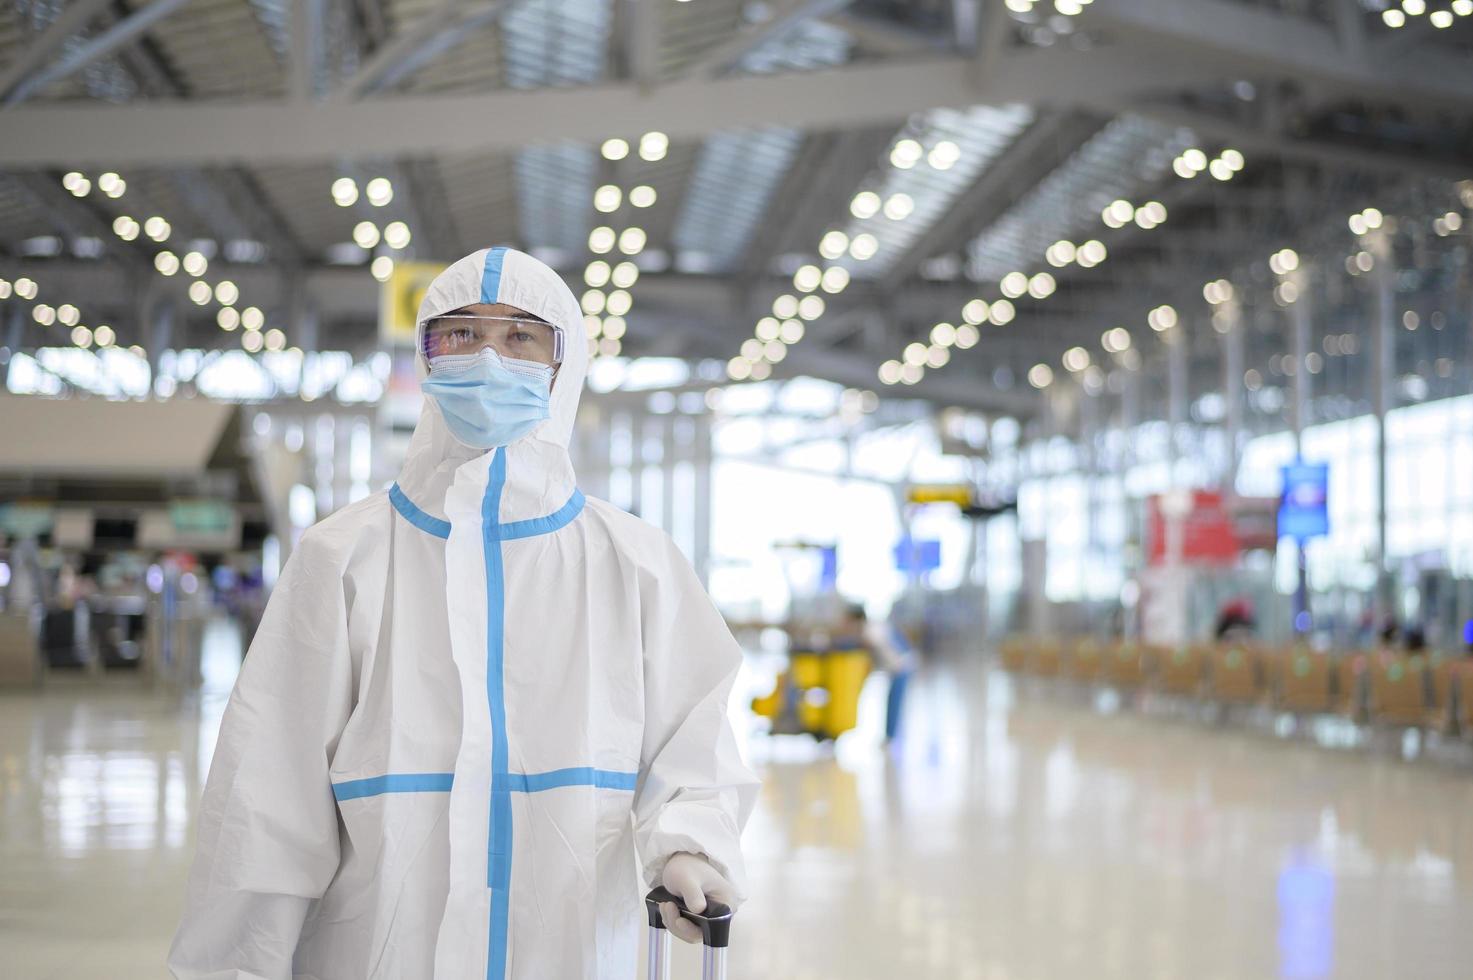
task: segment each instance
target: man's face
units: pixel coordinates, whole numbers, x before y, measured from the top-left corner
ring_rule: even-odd
[[[535,315],[509,304],[476,303],[431,319],[425,326],[424,353],[431,362],[441,356],[473,354],[487,347],[495,349],[502,357],[545,364],[558,371],[556,329]]]

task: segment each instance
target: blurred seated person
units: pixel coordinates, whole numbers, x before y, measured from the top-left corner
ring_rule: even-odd
[[[1251,642],[1256,634],[1256,619],[1251,601],[1245,598],[1237,598],[1224,605],[1219,613],[1214,632],[1217,643],[1230,644]]]
[[[1427,644],[1424,630],[1420,627],[1413,626],[1406,629],[1403,634],[1403,646],[1406,653],[1410,656],[1417,656],[1425,654]]]

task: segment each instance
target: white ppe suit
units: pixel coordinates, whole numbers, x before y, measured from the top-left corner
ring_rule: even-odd
[[[618,980],[634,976],[644,887],[657,885],[663,865],[677,851],[698,853],[742,890],[740,835],[758,785],[740,758],[725,710],[740,652],[688,563],[664,533],[576,489],[567,449],[587,365],[587,340],[578,303],[556,272],[520,251],[489,248],[454,263],[431,284],[419,311],[420,320],[480,302],[510,304],[563,328],[567,342],[547,421],[508,447],[483,452],[458,443],[427,399],[397,485],[345,508],[305,532],[282,572],[230,699],[200,809],[198,851],[169,965],[180,980],[364,980],[370,978],[461,980]]]

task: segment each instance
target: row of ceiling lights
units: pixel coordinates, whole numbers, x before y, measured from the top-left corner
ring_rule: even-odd
[[[77,347],[88,348],[95,343],[100,348],[107,348],[113,345],[116,339],[115,331],[108,324],[101,324],[94,329],[82,324],[80,310],[75,305],[65,302],[55,306],[42,302],[32,307],[32,319],[44,328],[57,324],[70,329],[71,340]],[[35,280],[22,276],[12,283],[0,277],[0,300],[13,297],[28,301],[36,300],[41,289]],[[110,172],[99,176],[98,189],[112,198],[120,197],[126,190],[126,183],[117,175]],[[83,197],[92,190],[92,182],[80,173],[73,172],[64,176],[63,186],[76,197]],[[150,219],[150,234],[157,234],[160,219]],[[134,352],[142,356],[142,348],[135,348]]]
[[[249,353],[258,353],[264,349],[275,352],[286,349],[286,337],[282,330],[275,328],[263,331],[265,317],[257,307],[236,310],[240,290],[228,279],[212,285],[203,279],[209,264],[208,256],[196,248],[181,257],[168,248],[155,252],[153,259],[154,268],[163,277],[172,277],[182,271],[195,279],[187,291],[191,300],[202,307],[214,300],[222,305],[216,315],[217,326],[228,333],[242,326],[241,345]],[[163,215],[152,215],[141,223],[126,213],[115,217],[112,224],[113,233],[122,241],[135,242],[142,235],[158,245],[167,242],[173,233],[172,225]],[[98,175],[94,189],[112,199],[121,199],[127,191],[127,182],[113,171]],[[86,197],[93,189],[95,184],[81,172],[72,171],[62,177],[63,187],[78,198]],[[74,328],[73,340],[86,339]]]
[[[758,319],[752,337],[742,343],[739,355],[728,360],[727,372],[732,381],[763,380],[770,377],[772,366],[786,358],[789,347],[803,340],[808,324],[822,317],[828,305],[819,292],[835,295],[844,292],[852,279],[847,269],[837,264],[825,267],[804,263],[792,276],[795,294],[782,294],[774,300],[770,314]],[[897,139],[888,156],[890,167],[902,171],[914,169],[923,161],[937,171],[949,170],[961,159],[961,149],[953,140],[938,140],[928,149],[912,137]],[[878,237],[866,231],[850,236],[842,230],[831,229],[822,236],[816,250],[823,259],[834,263],[846,254],[860,263],[875,257],[879,249]],[[899,191],[883,199],[875,191],[863,190],[850,201],[850,213],[857,219],[866,220],[882,214],[891,221],[902,221],[914,214],[915,202],[910,195]]]
[[[887,385],[919,383],[927,369],[937,369],[949,363],[951,346],[967,350],[980,338],[979,326],[988,323],[1004,327],[1016,317],[1016,309],[1012,301],[1027,297],[1037,300],[1047,299],[1057,291],[1057,281],[1051,273],[1043,271],[1030,275],[1021,271],[1013,271],[1002,277],[997,286],[1004,297],[990,302],[978,297],[970,301],[962,309],[963,325],[957,326],[943,322],[933,327],[929,344],[914,342],[907,346],[899,359],[884,362],[879,369],[880,380]],[[1079,244],[1063,239],[1045,249],[1044,260],[1058,269],[1076,263],[1083,268],[1093,268],[1108,259],[1108,250],[1101,240],[1091,239]],[[1167,220],[1166,208],[1160,202],[1150,201],[1138,207],[1125,200],[1117,200],[1104,210],[1102,219],[1109,228],[1120,228],[1133,219],[1143,230],[1154,229]],[[1052,382],[1052,370],[1047,364],[1038,364],[1029,373],[1029,380],[1037,387],[1045,387]]]
[[[70,330],[70,339],[75,346],[86,349],[96,345],[100,350],[112,347],[116,341],[116,334],[111,326],[104,324],[91,328],[81,323],[81,312],[75,305],[65,302],[55,306],[42,302],[32,306],[32,319],[44,328],[59,325]],[[14,298],[26,301],[36,300],[40,293],[40,285],[33,279],[23,276],[12,282],[0,277],[0,301]],[[143,347],[133,345],[129,350],[138,357],[146,356]]]
[[[1275,301],[1282,307],[1288,307],[1298,300],[1300,287],[1296,273],[1301,269],[1301,257],[1292,248],[1282,248],[1269,257],[1268,266],[1278,279],[1274,291]],[[1228,279],[1218,279],[1204,284],[1203,297],[1214,310],[1212,321],[1217,332],[1227,333],[1232,327],[1222,308],[1236,299],[1236,290]],[[1130,358],[1139,363],[1138,355],[1132,350],[1130,333],[1123,328],[1117,327],[1105,331],[1101,339],[1101,347],[1128,367]],[[1395,226],[1379,209],[1369,207],[1348,217],[1349,228],[1360,237],[1384,227]],[[1171,305],[1161,305],[1150,311],[1146,320],[1153,331],[1168,334],[1181,323],[1177,312]],[[1327,335],[1323,342],[1325,354],[1331,357],[1355,355],[1359,348],[1358,338],[1349,333],[1340,335]],[[1078,374],[1092,370],[1089,353],[1080,346],[1065,352],[1062,363],[1071,373]],[[1039,363],[1029,370],[1028,381],[1037,389],[1047,388],[1054,379],[1054,372],[1047,364]],[[1455,210],[1435,218],[1434,225],[1439,234],[1449,234],[1463,227],[1463,216]],[[1375,263],[1370,252],[1363,250],[1347,259],[1347,269],[1352,275],[1369,272]],[[1297,366],[1293,354],[1284,354],[1270,364],[1275,373],[1292,377]],[[1323,357],[1317,352],[1309,352],[1305,358],[1305,368],[1309,374],[1318,374],[1324,367]],[[1414,309],[1403,312],[1402,326],[1409,331],[1416,331],[1422,322],[1420,316]],[[1262,375],[1251,368],[1244,376],[1245,386],[1256,392],[1262,385]],[[1464,203],[1473,206],[1473,181],[1459,187]],[[1434,328],[1441,328],[1447,319],[1438,310],[1433,316]]]
[[[1065,16],[1077,16],[1082,13],[1084,8],[1091,4],[1094,0],[1052,0],[1052,4],[1056,12]],[[1040,0],[1005,0],[1005,5],[1008,10],[1017,13],[1032,13]]]
[[[1400,6],[1392,6],[1382,12],[1382,20],[1389,28],[1398,29],[1406,25],[1411,18],[1427,15],[1430,24],[1436,29],[1446,29],[1452,26],[1457,17],[1473,16],[1473,0],[1452,0],[1449,8],[1442,8],[1428,12],[1428,3],[1424,0],[1401,0]]]
[[[1236,149],[1228,148],[1223,150],[1218,157],[1209,160],[1205,151],[1193,146],[1185,150],[1173,160],[1173,169],[1176,174],[1184,179],[1193,179],[1205,170],[1217,180],[1225,182],[1230,180],[1244,168],[1246,162],[1242,153]]]
[[[771,375],[772,365],[785,360],[789,348],[802,340],[810,324],[822,317],[828,306],[822,294],[837,296],[850,286],[851,275],[844,266],[804,263],[793,273],[793,292],[780,295],[773,302],[770,313],[757,320],[752,337],[743,342],[739,354],[728,361],[727,374],[733,381],[764,380]],[[961,150],[952,140],[939,140],[927,150],[920,142],[908,136],[896,141],[887,158],[895,170],[911,170],[925,160],[933,169],[948,170],[960,160]],[[815,251],[826,262],[836,262],[847,255],[857,261],[866,262],[877,254],[880,245],[876,236],[866,231],[851,236],[841,229],[831,229],[822,235]],[[903,221],[914,212],[914,199],[900,191],[884,199],[872,190],[859,191],[850,202],[850,214],[863,221],[882,213],[891,220]]]
[[[1246,160],[1242,152],[1230,147],[1222,149],[1217,157],[1209,159],[1207,152],[1198,147],[1188,147],[1173,159],[1173,171],[1184,180],[1193,179],[1205,171],[1220,181],[1227,181],[1245,168]],[[1120,229],[1132,223],[1144,230],[1154,229],[1168,220],[1168,211],[1162,202],[1153,200],[1137,205],[1123,198],[1112,202],[1101,211],[1101,221],[1110,229]],[[1073,259],[1085,268],[1104,260],[1106,254],[1102,243],[1092,241],[1076,247],[1067,242],[1058,242],[1044,256],[1050,263],[1060,267],[1067,265],[1073,248]],[[1127,328],[1118,326],[1103,331],[1100,346],[1122,366],[1132,370],[1139,367],[1141,360]],[[1098,390],[1103,384],[1103,372],[1096,366],[1085,348],[1077,346],[1066,351],[1062,358],[1063,366],[1072,374],[1080,377],[1088,390]],[[1169,340],[1181,318],[1170,304],[1161,304],[1147,314],[1147,327]],[[1053,383],[1056,374],[1048,363],[1038,362],[1026,374],[1030,385],[1043,390]],[[1204,286],[1204,297],[1214,305],[1233,298],[1232,284],[1223,278]],[[1226,321],[1215,316],[1214,325],[1221,330]],[[1085,250],[1098,246],[1097,254],[1085,256]]]
[[[366,181],[361,191],[356,180],[344,175],[334,180],[329,190],[334,203],[343,208],[351,207],[362,199],[375,208],[385,207],[393,201],[395,194],[390,178],[379,176]],[[408,247],[412,239],[412,233],[407,223],[401,220],[393,220],[381,226],[371,220],[363,219],[355,224],[351,234],[354,244],[368,253],[381,244],[396,252]],[[394,257],[381,253],[369,262],[370,273],[378,282],[386,282],[392,277],[395,266]]]
[[[827,310],[827,303],[820,292],[836,295],[849,286],[850,278],[848,271],[839,265],[822,268],[815,264],[803,264],[793,275],[794,292],[781,294],[773,301],[770,314],[759,318],[754,327],[753,336],[742,343],[739,354],[727,363],[727,374],[733,380],[763,380],[770,376],[771,366],[785,359],[789,348],[803,340],[809,324],[821,318]],[[831,232],[825,234],[825,239],[843,232]]]
[[[639,280],[640,270],[632,258],[642,253],[648,241],[647,231],[637,225],[630,225],[617,232],[610,224],[594,228],[589,234],[588,247],[595,257],[585,267],[584,282],[587,287],[580,300],[585,322],[590,358],[619,356],[627,329],[627,318],[633,307],[632,288]],[[642,210],[653,207],[659,198],[655,188],[648,184],[639,184],[626,191],[616,184],[603,184],[593,192],[593,207],[600,214],[615,214],[624,206]],[[637,143],[637,156],[645,162],[659,162],[668,155],[669,137],[661,131],[643,133]],[[606,161],[618,162],[628,158],[633,148],[627,139],[614,137],[604,141],[600,153]],[[617,259],[615,251],[628,258],[611,261],[603,256]]]

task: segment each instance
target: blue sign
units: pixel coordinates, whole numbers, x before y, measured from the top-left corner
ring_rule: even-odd
[[[1278,514],[1278,532],[1280,537],[1291,537],[1301,541],[1312,537],[1328,535],[1329,529],[1327,502],[1328,480],[1328,464],[1299,461],[1282,467],[1283,487]]]
[[[907,536],[902,538],[894,550],[896,565],[898,570],[919,575],[938,569],[941,563],[939,540],[927,540],[917,541]]]
[[[834,591],[837,586],[837,549],[835,545],[821,548],[822,565],[820,575],[820,590],[825,592]]]

